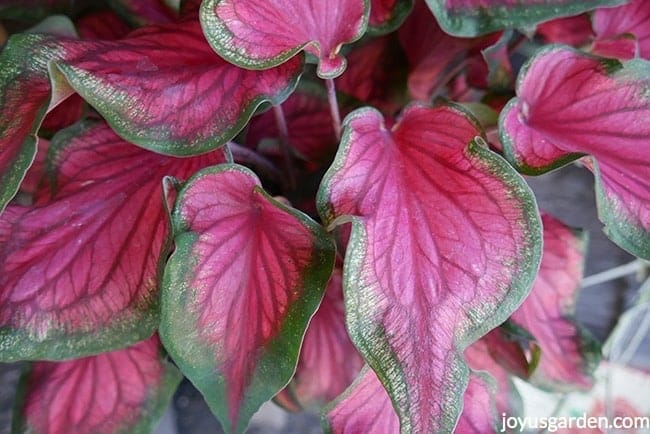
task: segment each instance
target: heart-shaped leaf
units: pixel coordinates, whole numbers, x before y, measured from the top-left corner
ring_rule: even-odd
[[[379,375],[398,411],[403,432],[449,432],[455,426],[462,407],[462,395],[468,380],[468,368],[462,357],[463,350],[480,336],[506,319],[528,293],[538,267],[541,247],[541,229],[534,198],[523,180],[506,162],[486,148],[474,121],[458,108],[447,106],[433,108],[412,104],[389,132],[385,126],[381,115],[373,109],[359,109],[346,118],[343,139],[334,163],[324,178],[318,197],[319,213],[327,224],[352,219],[352,232],[345,257],[344,282],[348,330],[354,343],[367,361]]]
[[[596,10],[592,17],[594,30],[598,39],[607,39],[616,37],[622,34],[628,33],[635,36],[638,44],[640,57],[650,60],[650,2],[643,0],[633,0],[622,6],[614,8],[603,8]]]
[[[215,55],[205,40],[198,22],[186,21],[175,25],[148,26],[132,33],[127,38],[113,42],[84,42],[82,54],[57,62],[57,67],[77,92],[103,115],[119,135],[131,142],[160,153],[178,156],[196,155],[213,149],[227,142],[244,127],[258,106],[264,102],[279,104],[293,91],[302,72],[301,59],[293,59],[281,66],[265,71],[247,71],[234,66]]]
[[[436,16],[442,28],[448,33],[459,36],[475,36],[506,28],[516,28],[527,27],[554,18],[575,15],[602,6],[620,5],[627,0],[466,0],[425,0]]]
[[[299,362],[293,379],[284,392],[289,394],[292,402],[297,402],[302,408],[319,407],[333,400],[345,390],[353,381],[363,366],[363,360],[350,340],[345,327],[345,317],[342,287],[342,276],[340,270],[335,269],[326,290],[325,296],[318,310],[310,322],[301,348]]]
[[[605,226],[605,231],[612,240],[635,255],[650,259],[650,155],[648,141],[650,134],[650,95],[647,90],[650,85],[650,62],[638,59],[620,64],[617,60],[597,58],[566,47],[552,46],[541,50],[522,69],[518,78],[517,97],[510,101],[500,116],[500,136],[507,157],[522,172],[534,175],[546,172],[588,154],[593,157],[587,163],[595,174],[599,215]]]
[[[227,432],[243,432],[253,413],[287,384],[295,369],[301,342],[308,322],[318,306],[333,266],[334,243],[324,230],[305,215],[269,197],[261,188],[257,177],[242,165],[220,165],[200,172],[187,183],[179,194],[173,216],[176,249],[165,269],[161,331],[162,338],[174,361],[203,394],[212,411],[219,417]]]
[[[413,4],[413,0],[370,0],[370,13],[368,21],[368,34],[377,35],[388,33],[399,27],[411,10]]]
[[[574,320],[575,303],[582,273],[586,241],[586,237],[583,233],[571,230],[558,220],[547,214],[542,214],[542,221],[544,229],[544,249],[539,273],[530,295],[511,317],[512,321],[532,334],[541,350],[541,357],[531,379],[537,385],[563,390],[577,387],[586,389],[593,385],[592,375],[600,359],[600,347],[593,337]]]
[[[151,432],[162,415],[182,377],[176,368],[167,362],[157,335],[148,340],[138,343],[128,348],[85,358],[61,362],[34,362],[25,372],[21,381],[14,416],[13,433],[54,434],[69,432],[81,434],[114,434],[128,432]]]
[[[282,64],[303,50],[318,59],[318,75],[323,78],[334,78],[342,74],[346,67],[345,58],[339,53],[342,45],[352,42],[360,38],[366,30],[370,6],[369,0],[337,0],[312,2],[281,0],[267,0],[262,3],[255,0],[204,0],[201,6],[200,17],[206,37],[217,53],[229,61],[241,67],[253,69],[265,69]]]
[[[61,132],[54,137],[50,147],[50,158],[54,167],[51,177],[55,192],[51,199],[42,191],[34,207],[10,205],[0,219],[0,360],[39,359],[64,359],[120,348],[150,336],[158,324],[158,280],[160,261],[165,259],[165,244],[170,232],[162,199],[161,181],[167,174],[185,179],[201,167],[224,161],[221,150],[190,159],[176,159],[153,153],[127,143],[115,135],[107,125],[84,122]]]

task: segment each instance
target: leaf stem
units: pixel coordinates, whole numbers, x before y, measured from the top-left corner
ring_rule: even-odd
[[[288,127],[285,115],[281,105],[274,105],[273,108],[274,113],[279,135],[280,146],[287,175],[290,190],[294,190],[296,186],[296,182],[291,159],[291,154]]]
[[[270,179],[281,184],[284,184],[282,173],[272,162],[253,150],[233,142],[229,142],[228,145],[233,156],[236,161],[253,166],[258,170],[266,175]]]
[[[430,100],[433,101],[439,94],[443,88],[453,80],[453,78],[463,71],[467,66],[469,62],[467,60],[463,60],[447,72],[436,84],[432,91]]]
[[[583,279],[582,278],[581,287],[584,288],[602,283],[622,277],[631,274],[636,273],[648,267],[647,261],[637,259],[629,263],[603,271],[603,272],[588,276]]]
[[[341,140],[341,120],[337,97],[336,92],[335,84],[333,79],[326,79],[327,90],[328,98],[333,124],[334,129],[337,140]]]

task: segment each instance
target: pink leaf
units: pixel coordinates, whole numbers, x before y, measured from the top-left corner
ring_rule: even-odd
[[[582,234],[576,233],[548,214],[541,214],[544,230],[544,248],[540,270],[530,295],[512,316],[512,321],[525,329],[534,336],[541,350],[541,357],[531,380],[536,384],[557,389],[565,389],[574,387],[589,388],[593,385],[591,376],[600,358],[599,345],[589,334],[576,323],[573,316],[577,294],[582,274],[586,239]]]
[[[182,377],[173,365],[166,362],[158,336],[125,349],[80,359],[61,362],[36,362],[26,371],[21,382],[23,389],[16,407],[15,432],[27,432],[37,434],[56,434],[68,432],[79,434],[107,434],[138,431],[147,432],[152,430],[165,410],[174,391]]]
[[[303,408],[318,407],[330,402],[344,391],[353,381],[363,365],[363,361],[350,340],[345,327],[345,316],[342,289],[342,280],[341,271],[337,269],[332,276],[326,290],[325,296],[318,310],[312,319],[305,335],[296,372],[294,377],[286,390]]]
[[[506,28],[525,28],[553,18],[577,15],[583,12],[602,6],[620,5],[627,0],[426,0],[441,26],[446,32],[459,36],[475,36]]]
[[[622,247],[640,257],[650,258],[650,158],[649,145],[650,125],[647,121],[650,111],[650,96],[647,91],[650,81],[650,62],[638,59],[621,64],[615,60],[598,58],[564,47],[553,46],[542,50],[522,69],[518,80],[517,95],[502,112],[500,118],[501,142],[510,161],[526,174],[539,174],[561,166],[586,154],[591,154],[593,163],[587,162],[596,176],[597,194],[600,217],[610,238]]]
[[[413,0],[370,0],[370,15],[368,21],[368,33],[376,35],[391,32],[400,26],[412,8]]]
[[[279,0],[267,0],[263,3],[253,0],[204,0],[201,7],[201,21],[207,38],[215,51],[229,61],[244,68],[263,69],[279,65],[303,50],[319,59],[317,74],[323,78],[334,78],[342,74],[346,67],[346,60],[340,53],[342,45],[355,41],[363,35],[366,29],[369,11],[369,0],[339,0],[310,2]]]
[[[650,60],[650,2],[643,0],[633,0],[625,5],[614,8],[602,8],[597,10],[593,16],[593,26],[598,39],[608,39],[613,38],[625,33],[629,33],[635,36],[638,41],[640,56]]]
[[[221,151],[190,159],[176,159],[149,152],[123,141],[105,124],[81,123],[61,132],[52,141],[50,153],[54,158],[53,184],[56,192],[51,199],[41,193],[35,207],[10,206],[0,218],[0,333],[3,343],[0,353],[1,360],[36,359],[65,359],[121,347],[150,336],[158,324],[157,299],[160,261],[165,259],[165,246],[169,231],[161,194],[161,180],[167,175],[185,178],[201,167],[223,161]]]
[[[270,198],[261,188],[258,179],[245,167],[230,164],[217,166],[200,172],[185,185],[176,202],[173,218],[176,250],[168,262],[164,280],[161,335],[174,360],[202,392],[213,412],[219,417],[227,432],[243,432],[253,413],[287,384],[295,370],[301,341],[308,322],[319,304],[333,265],[333,242],[324,230],[305,215]]]
[[[266,101],[278,104],[286,99],[295,86],[302,71],[300,59],[295,59],[277,68],[259,72],[243,70],[228,63],[214,54],[205,40],[198,22],[187,21],[174,25],[149,26],[132,33],[125,39],[113,42],[81,42],[82,54],[68,57],[56,65],[74,89],[103,115],[119,135],[131,142],[160,153],[179,156],[195,155],[214,149],[234,137],[246,124],[258,106]]]
[[[319,212],[326,223],[352,218],[352,233],[345,257],[344,288],[346,299],[347,325],[353,341],[368,363],[378,372],[398,411],[404,432],[448,431],[454,428],[462,406],[462,395],[468,380],[468,369],[462,357],[462,349],[507,318],[529,291],[538,266],[541,231],[534,199],[524,181],[498,156],[485,148],[474,123],[460,109],[445,106],[436,108],[413,104],[405,110],[395,126],[387,130],[379,113],[372,109],[359,109],[347,117],[341,146],[334,162],[324,179],[318,196]]]

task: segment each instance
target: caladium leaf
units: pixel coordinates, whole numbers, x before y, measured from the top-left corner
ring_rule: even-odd
[[[85,42],[83,53],[58,62],[57,67],[77,92],[103,115],[119,135],[131,142],[160,153],[178,156],[196,155],[213,149],[227,142],[243,128],[259,105],[266,101],[277,105],[285,100],[294,89],[302,71],[301,59],[294,59],[278,67],[264,71],[249,71],[233,66],[214,54],[205,40],[198,22],[186,21],[180,24],[151,26],[140,29],[122,40],[113,42]]]
[[[541,358],[530,380],[538,385],[555,389],[590,388],[593,384],[592,375],[600,359],[600,349],[598,343],[574,319],[575,304],[582,274],[586,243],[586,238],[584,234],[566,227],[563,223],[547,214],[542,214],[544,233],[544,249],[539,273],[530,295],[511,317],[512,321],[525,329],[534,336],[541,350]]]
[[[633,0],[622,6],[614,8],[602,8],[595,11],[592,18],[594,30],[598,39],[607,39],[616,37],[622,34],[629,33],[635,36],[638,43],[640,56],[650,60],[650,3],[643,0]]]
[[[282,64],[303,50],[319,59],[317,73],[322,78],[334,78],[342,74],[346,67],[346,62],[340,51],[342,45],[352,42],[360,38],[366,30],[370,6],[369,0],[338,0],[313,2],[278,0],[268,0],[263,3],[253,0],[204,0],[201,6],[200,17],[206,37],[217,53],[229,61],[241,67],[253,69],[264,69]]]
[[[600,218],[605,224],[605,231],[612,240],[635,255],[648,259],[650,255],[650,156],[648,150],[650,99],[647,89],[650,84],[650,63],[640,58],[620,64],[617,60],[597,58],[566,47],[550,46],[537,53],[520,72],[517,88],[517,97],[510,101],[500,116],[500,136],[507,157],[522,172],[533,175],[546,172],[588,154],[592,156],[593,165],[587,161],[596,177],[597,197]]]
[[[333,266],[334,243],[324,230],[305,215],[269,197],[261,188],[257,177],[243,166],[229,164],[203,170],[193,177],[179,193],[172,217],[176,249],[166,267],[163,286],[161,337],[172,357],[184,373],[203,394],[212,411],[219,417],[227,432],[243,432],[253,413],[287,384],[295,369],[302,338],[308,322],[318,306]]]
[[[22,378],[14,415],[13,433],[53,434],[72,432],[83,434],[110,434],[128,432],[151,432],[162,415],[182,377],[176,368],[167,362],[157,335],[147,340],[121,350],[63,362],[35,362],[26,371]]]
[[[368,21],[368,33],[374,35],[389,33],[399,27],[411,10],[413,4],[413,0],[370,0],[370,13]]]
[[[295,375],[291,382],[285,391],[303,408],[319,407],[333,400],[345,390],[353,381],[363,366],[363,360],[350,340],[345,327],[345,317],[342,287],[342,279],[341,270],[335,269],[326,290],[325,296],[318,310],[311,321],[303,342]]]
[[[50,153],[54,168],[50,176],[55,192],[51,199],[43,192],[37,198],[35,207],[9,206],[0,220],[0,360],[7,361],[25,359],[65,359],[123,347],[151,335],[158,324],[158,280],[160,261],[165,259],[165,246],[169,230],[162,199],[161,180],[166,174],[185,179],[201,167],[224,161],[222,152],[218,151],[189,159],[175,159],[147,151],[123,141],[104,123],[83,122],[59,133],[51,140]]]
[[[58,86],[52,90],[46,66],[50,60],[62,55],[64,49],[52,38],[44,35],[26,34],[12,37],[0,54],[0,213],[17,191],[21,182],[35,155],[37,143],[36,133],[46,113],[71,94],[71,90]]]
[[[389,132],[385,126],[381,115],[372,108],[359,109],[346,117],[342,142],[333,165],[325,176],[318,195],[319,214],[328,225],[352,219],[352,232],[345,257],[344,282],[348,330],[354,343],[367,361],[379,375],[398,411],[403,432],[447,432],[454,428],[462,406],[462,394],[468,382],[468,369],[461,352],[480,336],[504,321],[528,293],[539,263],[541,231],[534,198],[522,179],[506,162],[486,148],[474,121],[458,108],[447,106],[433,108],[412,104]]]
[[[108,4],[129,23],[134,26],[141,26],[153,24],[162,24],[174,22],[177,18],[176,13],[162,0],[108,0]]]
[[[575,1],[563,0],[440,0],[426,0],[441,26],[446,32],[458,36],[476,36],[506,28],[517,28],[530,26],[554,18],[575,15],[602,6],[622,5],[626,0],[579,0]]]

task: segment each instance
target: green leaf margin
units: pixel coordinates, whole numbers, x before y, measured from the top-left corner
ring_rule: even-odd
[[[161,338],[167,350],[180,369],[203,395],[209,407],[221,422],[227,432],[243,433],[252,416],[262,404],[270,399],[287,385],[295,371],[302,342],[308,323],[320,304],[327,283],[333,270],[335,247],[333,241],[323,228],[306,215],[275,200],[258,185],[254,191],[262,195],[274,206],[298,219],[314,236],[314,252],[311,266],[303,272],[304,294],[287,310],[286,319],[277,336],[270,341],[260,358],[244,396],[244,401],[241,406],[236,428],[231,425],[228,416],[229,407],[226,401],[226,388],[224,379],[216,372],[214,350],[211,346],[188,342],[188,337],[194,334],[196,320],[189,315],[186,308],[195,291],[188,284],[198,260],[192,253],[199,234],[190,231],[181,214],[180,204],[184,201],[187,190],[195,183],[208,176],[230,171],[237,171],[254,178],[259,183],[256,175],[246,167],[235,164],[222,164],[203,169],[187,181],[178,195],[173,215],[173,223],[176,249],[169,259],[163,276]]]

